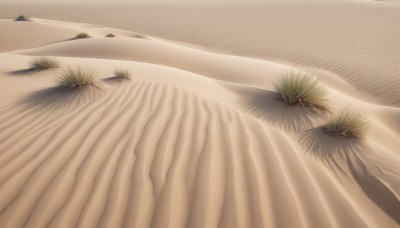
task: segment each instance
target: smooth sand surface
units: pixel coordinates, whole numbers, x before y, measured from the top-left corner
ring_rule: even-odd
[[[318,22],[309,24],[311,33],[303,33],[303,42],[289,44],[294,37],[275,34],[262,46],[261,41],[235,45],[229,50],[238,55],[226,55],[204,50],[216,48],[211,42],[202,50],[191,46],[168,41],[138,30],[122,30],[93,25],[34,18],[28,22],[15,22],[10,19],[0,19],[1,43],[0,66],[0,227],[288,227],[400,227],[400,136],[399,79],[396,44],[399,31],[392,19],[397,17],[385,3],[364,2],[358,4],[381,18],[382,27],[369,17],[363,22],[356,19],[360,13],[333,18],[322,16],[326,5],[315,5],[314,17],[330,22],[327,26],[343,25],[348,33],[340,42],[328,41],[329,31],[321,32]],[[283,73],[296,69],[306,70],[316,75],[325,86],[334,112],[350,105],[367,114],[370,125],[366,137],[363,141],[329,137],[317,128],[326,121],[326,117],[312,115],[301,107],[288,107],[278,102],[271,83]],[[58,73],[68,66],[88,66],[98,71],[97,84],[77,91],[66,91],[55,86]],[[60,62],[60,68],[43,71],[29,71],[29,62],[33,56],[44,54],[56,56]],[[112,77],[114,68],[127,68],[134,76],[129,80],[118,80]],[[170,31],[170,36],[181,36],[181,41],[188,42],[187,30]],[[262,54],[264,60],[245,57],[273,47],[275,51]],[[94,38],[71,40],[78,32],[86,32]],[[338,10],[354,10],[356,3],[337,5]],[[371,31],[362,38],[354,35],[366,30]],[[203,45],[204,37],[192,45]],[[324,42],[329,51],[320,52]],[[116,38],[104,38],[109,33],[115,34]],[[210,40],[221,35],[210,33]],[[286,31],[298,34],[294,27]],[[269,28],[275,23],[266,21]],[[350,42],[351,35],[358,42]],[[232,42],[240,40],[233,37]]]
[[[0,9],[0,16],[11,18],[24,14],[33,17],[88,23],[127,30],[158,37],[196,45],[219,52],[280,62],[301,67],[318,69],[333,73],[346,80],[359,90],[379,98],[385,105],[400,107],[400,85],[398,78],[400,71],[400,37],[400,4],[392,2],[368,0],[265,0],[257,2],[247,1],[216,1],[211,2],[197,1],[184,1],[180,2],[166,1],[162,3],[155,1],[140,1],[128,3],[112,3],[94,4],[87,0],[78,4],[64,3],[48,3],[28,2],[23,4],[13,3],[4,3]]]

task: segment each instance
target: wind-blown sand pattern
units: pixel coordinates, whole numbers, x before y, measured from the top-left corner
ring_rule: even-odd
[[[250,227],[399,227],[400,221],[400,131],[399,110],[393,90],[387,88],[374,97],[376,89],[362,84],[370,79],[368,75],[360,75],[350,81],[347,74],[333,73],[320,68],[310,68],[203,51],[142,34],[92,25],[33,18],[31,22],[14,22],[8,19],[0,19],[0,30],[8,35],[0,39],[4,53],[0,54],[0,114],[0,227]],[[371,126],[364,141],[331,138],[317,128],[325,121],[322,116],[313,116],[299,108],[289,108],[277,102],[272,83],[280,74],[297,68],[315,73],[327,89],[328,97],[335,109],[348,106],[356,107],[367,114]],[[66,91],[54,85],[57,75],[65,67],[75,65],[94,67],[100,73],[96,85],[76,91]],[[45,53],[58,57],[61,68],[45,71],[32,71],[27,69],[30,58]],[[114,68],[124,67],[134,74],[130,80],[118,80],[112,77]],[[11,41],[16,34],[38,37],[29,41]],[[83,30],[94,38],[69,40]],[[400,79],[387,72],[388,79],[394,82]],[[103,38],[110,33],[116,34],[116,38]],[[393,98],[389,103],[382,101],[385,97]]]

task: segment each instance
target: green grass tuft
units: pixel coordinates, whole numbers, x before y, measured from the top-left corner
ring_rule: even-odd
[[[325,98],[326,94],[325,88],[321,85],[317,79],[303,72],[291,72],[288,74],[282,76],[275,81],[274,82],[274,89],[279,93],[279,99],[283,101],[286,105],[292,106],[299,105],[303,107],[314,107],[323,110],[327,110],[326,102]]]
[[[133,76],[132,75],[127,69],[116,69],[114,72],[114,77],[120,79],[129,79]]]
[[[21,15],[19,16],[14,20],[17,21],[29,21],[29,18],[25,17],[27,16]]]
[[[68,89],[77,89],[88,86],[93,85],[96,77],[97,73],[98,72],[93,69],[85,68],[79,66],[75,67],[69,67],[62,72],[60,74],[58,80],[58,85],[61,87]]]
[[[332,116],[328,121],[328,123],[322,126],[323,131],[328,134],[332,136],[339,136],[349,138],[355,138],[359,139],[363,137],[365,133],[368,128],[368,123],[366,120],[366,116],[359,111],[347,108]]]
[[[57,59],[57,58],[50,56],[37,56],[39,57],[34,57],[30,62],[30,69],[37,70],[44,70],[52,68],[58,68],[59,66],[59,62]]]
[[[91,36],[89,34],[85,33],[79,33],[79,35],[78,33],[74,39],[78,39],[91,38]]]

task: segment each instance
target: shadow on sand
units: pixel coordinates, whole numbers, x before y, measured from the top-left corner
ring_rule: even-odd
[[[264,90],[259,89],[259,90],[255,92],[241,101],[242,106],[245,110],[259,118],[265,119],[267,121],[272,125],[275,125],[287,131],[292,132],[299,132],[314,127],[318,120],[327,112],[316,108],[296,106],[289,106],[278,100],[278,93],[272,91]]]
[[[94,100],[102,96],[105,92],[104,88],[94,85],[78,89],[70,90],[60,87],[51,87],[33,92],[22,98],[22,103],[30,108],[43,108],[60,109],[69,108],[74,106],[78,106],[89,102]]]
[[[360,159],[353,159],[347,158],[347,163],[351,174],[363,191],[369,198],[372,201],[384,211],[398,224],[400,224],[400,201],[392,191],[392,190],[385,185],[381,180],[369,172],[367,168],[364,164]]]
[[[9,74],[13,75],[14,76],[22,76],[31,75],[35,73],[38,73],[43,71],[45,70],[41,70],[32,68],[28,68],[26,69],[18,70],[9,72]]]
[[[359,140],[355,138],[350,138],[330,136],[323,131],[322,128],[314,128],[301,133],[299,138],[299,142],[304,148],[306,152],[327,164],[333,168],[340,168],[339,164],[335,164],[338,159],[344,162],[346,154],[360,154],[366,150],[366,146]]]
[[[379,207],[396,222],[400,225],[400,202],[390,188],[387,187],[378,177],[373,174],[363,160],[365,153],[371,153],[366,145],[360,140],[353,138],[336,137],[325,134],[321,128],[316,128],[307,131],[300,135],[300,143],[308,153],[320,160],[334,170],[338,170],[350,178],[354,179],[361,189],[368,197],[373,202]],[[349,175],[346,174],[346,170],[348,170]]]
[[[109,77],[101,79],[101,81],[109,85],[113,86],[117,86],[125,82],[129,82],[130,80],[131,79],[126,79],[113,76],[111,77]]]

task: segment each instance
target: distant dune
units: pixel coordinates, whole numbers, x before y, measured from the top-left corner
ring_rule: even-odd
[[[0,183],[0,227],[304,227],[400,227],[400,81],[398,30],[399,7],[370,2],[310,4],[272,2],[268,4],[254,5],[228,4],[229,10],[221,11],[223,5],[198,4],[196,10],[186,3],[179,10],[174,4],[158,5],[141,4],[128,9],[114,7],[103,18],[94,12],[105,12],[105,5],[84,14],[86,7],[51,11],[45,5],[27,10],[29,5],[8,9],[6,16],[23,14],[35,16],[29,21],[0,20]],[[361,140],[329,136],[320,129],[330,114],[315,116],[302,107],[290,107],[278,100],[273,84],[281,74],[300,70],[315,75],[326,90],[332,113],[346,107],[352,107],[366,114],[369,126],[366,136]],[[57,75],[69,66],[81,66],[97,70],[96,83],[83,89],[66,90],[57,86]],[[34,70],[28,65],[33,56],[54,55],[61,66],[46,70]],[[98,20],[98,24],[113,25],[121,29],[58,20],[42,19],[47,17],[91,22]],[[125,69],[133,74],[131,79],[123,80],[114,78],[114,69]],[[78,33],[87,33],[91,38],[74,39]],[[113,13],[120,8],[120,14]]]

